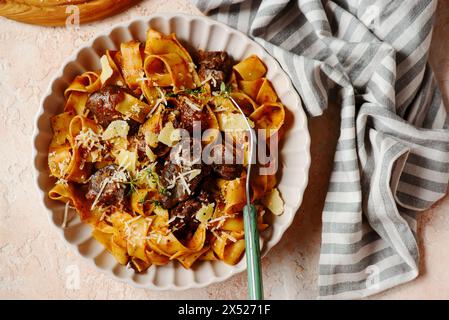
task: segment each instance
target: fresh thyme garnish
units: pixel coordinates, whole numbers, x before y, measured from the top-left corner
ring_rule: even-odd
[[[149,170],[148,169],[147,173],[151,178],[151,182],[154,184],[158,184],[159,178],[153,171]]]
[[[159,190],[158,190],[161,195],[165,195],[167,191],[166,188],[162,187],[160,187]]]
[[[161,204],[158,200],[154,200],[151,202],[155,205],[153,206],[160,207],[161,205]]]
[[[219,96],[225,98],[229,98],[232,91],[232,86],[230,85],[226,85],[223,81],[220,86],[220,91],[215,91],[211,94],[214,96]]]
[[[139,199],[138,203],[141,205],[145,204],[146,200],[147,202],[146,196],[147,195],[143,196],[143,197]]]
[[[176,97],[179,95],[176,93],[172,92],[169,92],[165,93],[165,96],[168,97]]]
[[[197,95],[203,93],[203,87],[197,87],[199,88],[189,89],[185,89],[184,92],[191,95]]]
[[[129,181],[125,182],[124,183],[128,185],[129,185],[130,189],[129,190],[128,195],[130,195],[135,192],[138,188],[137,184],[137,180],[135,179],[130,179]]]
[[[178,97],[179,93],[185,93],[191,95],[198,95],[204,92],[204,88],[202,87],[197,87],[199,88],[189,89],[189,88],[179,91],[178,93],[170,92],[165,93],[165,96],[168,97]]]
[[[232,91],[232,86],[230,85],[226,85],[223,81],[220,86],[220,94],[226,97],[228,97]]]

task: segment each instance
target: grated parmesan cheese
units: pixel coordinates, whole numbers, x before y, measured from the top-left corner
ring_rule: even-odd
[[[190,195],[191,193],[191,191],[186,180],[185,179],[184,175],[182,173],[178,175],[178,179],[180,180],[181,184],[184,189],[185,192]]]
[[[109,182],[109,179],[104,179],[106,180],[103,180],[101,185],[100,187],[100,191],[98,193],[91,206],[91,210],[93,210],[96,206],[105,188]]]
[[[232,217],[231,215],[224,215],[213,219],[209,221],[209,225],[210,224],[217,222],[220,222]]]
[[[237,239],[230,234],[231,233],[223,232],[222,230],[221,234],[228,239],[233,242],[237,242]]]
[[[96,133],[90,128],[83,128],[81,131],[75,138],[76,145],[79,147],[83,147],[89,150],[91,150],[94,148],[102,149],[104,148],[101,144],[101,139],[100,135]]]
[[[192,101],[186,97],[185,96],[184,101],[191,109],[192,109],[196,111],[200,111],[202,110],[200,106],[196,104]]]
[[[202,86],[210,81],[212,81],[214,87],[218,86],[217,85],[217,83],[216,79],[211,75],[213,74],[209,74],[205,79],[205,80],[201,82],[201,86]]]
[[[68,186],[68,181],[65,179],[61,178],[57,180],[56,185]]]
[[[104,190],[108,184],[112,182],[115,183],[124,183],[128,181],[128,177],[126,173],[122,170],[115,172],[112,177],[104,179],[101,184],[100,186],[100,190],[98,193],[91,206],[91,210],[93,210],[96,206]]]
[[[164,103],[162,104],[166,105],[168,104],[166,98],[165,99],[165,94],[159,86],[157,86],[155,87],[158,92],[158,93],[160,97],[161,103]]]
[[[222,238],[215,232],[217,231],[212,230],[211,232],[217,239]]]
[[[57,164],[59,172],[59,176],[61,177],[65,176],[65,174],[69,166],[70,162],[70,158],[66,158],[62,160],[64,161],[58,162],[57,163]]]

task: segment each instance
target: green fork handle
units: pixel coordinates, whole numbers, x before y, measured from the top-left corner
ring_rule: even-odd
[[[263,286],[261,270],[260,248],[257,215],[256,208],[252,205],[246,205],[243,210],[244,218],[245,240],[245,247],[247,267],[248,283],[248,298],[251,300],[263,300]]]

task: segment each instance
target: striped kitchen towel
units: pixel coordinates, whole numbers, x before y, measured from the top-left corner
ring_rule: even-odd
[[[197,7],[208,15],[251,36],[275,57],[289,74],[310,115],[319,116],[327,106],[329,91],[337,92],[341,106],[341,131],[334,159],[334,166],[322,216],[323,226],[318,285],[320,298],[362,298],[411,280],[418,276],[419,254],[416,237],[417,223],[415,217],[445,195],[449,176],[449,143],[448,118],[436,81],[427,60],[437,0],[411,0],[399,1],[377,0],[337,0],[329,1],[307,0],[195,0]]]

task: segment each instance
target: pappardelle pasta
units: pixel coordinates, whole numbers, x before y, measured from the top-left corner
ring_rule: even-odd
[[[174,34],[166,35],[149,28],[145,44],[135,41],[122,43],[118,51],[107,50],[101,58],[101,71],[87,71],[76,77],[64,92],[66,100],[63,112],[51,118],[51,124],[54,134],[49,147],[48,162],[51,175],[57,179],[49,194],[50,199],[66,202],[65,221],[69,206],[75,208],[83,222],[93,226],[93,236],[123,265],[128,265],[138,272],[142,272],[152,265],[164,265],[175,259],[188,269],[198,260],[220,260],[232,265],[239,262],[245,250],[242,210],[246,202],[245,187],[247,162],[248,141],[246,123],[230,99],[236,100],[254,129],[263,133],[263,142],[267,145],[270,140],[281,136],[285,115],[284,108],[270,82],[266,78],[267,67],[255,54],[235,64],[226,52],[199,50],[191,54],[183,47]],[[267,228],[266,215],[283,213],[283,201],[277,188],[275,174],[261,174],[256,172],[251,178],[252,200],[258,212],[260,230]]]

